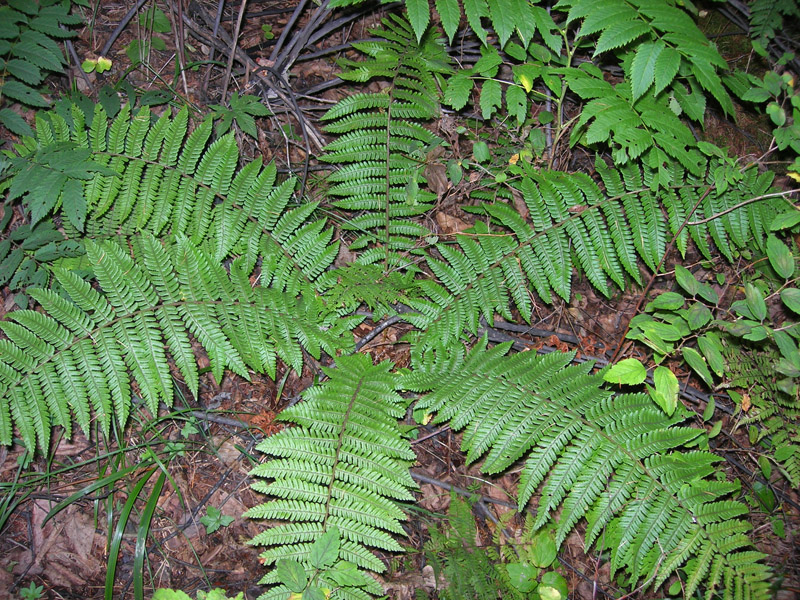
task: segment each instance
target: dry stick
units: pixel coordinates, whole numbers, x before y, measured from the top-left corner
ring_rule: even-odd
[[[75,63],[77,67],[79,73],[82,77],[87,85],[87,89],[92,89],[92,84],[89,78],[87,73],[83,70],[81,62],[77,54],[73,44],[71,40],[65,40],[65,45],[67,49],[70,56]]]
[[[182,0],[177,0],[177,12],[175,9],[175,4],[174,0],[170,0],[169,6],[173,24],[173,30],[181,75],[184,87],[185,96],[189,97],[188,86],[185,71],[186,71],[185,48],[183,43],[184,37],[183,32],[182,9]]]
[[[299,18],[307,3],[307,0],[301,0],[290,17],[274,46],[269,59],[273,65],[277,65],[276,61],[282,47],[288,35],[296,22]]]
[[[222,14],[225,0],[219,0],[217,8],[216,16],[212,30],[213,39],[216,39],[221,21]],[[209,64],[206,70],[203,80],[203,93],[205,97],[207,97],[207,93],[210,82],[211,71],[214,65],[213,64]],[[214,60],[215,48],[213,44],[209,44],[209,52],[208,59],[210,63]]]
[[[138,0],[136,4],[129,10],[117,26],[110,36],[101,50],[100,56],[107,57],[114,43],[124,29],[133,17],[148,0]]]
[[[259,83],[266,88],[270,89],[289,107],[295,108],[298,103],[281,88],[285,87],[293,93],[288,84],[275,85],[265,74],[273,75],[268,70],[261,67],[250,58],[247,53],[236,47],[235,52],[241,62],[252,69],[254,77],[258,79]],[[218,46],[218,50],[227,50],[225,40],[228,36],[224,29],[220,31],[221,41],[209,35],[194,21],[184,14],[184,22],[197,38],[210,45]],[[305,130],[309,143],[313,141],[314,145],[320,149],[324,146],[324,142],[318,132],[306,121],[304,115],[297,108],[295,116],[301,127],[301,131]],[[208,17],[199,11],[199,16],[205,21]],[[198,4],[197,9],[203,9]]]
[[[229,84],[234,60],[236,55],[236,51],[242,22],[244,15],[247,0],[242,0],[241,3],[236,25],[232,37],[229,56],[222,87],[221,102],[225,103],[227,96],[227,92]]]
[[[653,274],[650,278],[637,303],[634,310],[634,315],[639,314],[643,303],[656,278],[667,259],[678,237],[686,226],[689,224],[689,218],[697,209],[714,188],[714,185],[709,185],[697,201],[677,231],[673,236]],[[614,364],[623,346],[626,336],[630,329],[630,321],[628,321],[615,350],[609,362]]]

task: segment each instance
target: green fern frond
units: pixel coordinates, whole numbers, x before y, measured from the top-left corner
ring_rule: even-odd
[[[418,44],[409,23],[398,17],[383,21],[384,28],[373,32],[381,40],[354,45],[371,58],[363,62],[344,61],[347,70],[340,76],[345,79],[362,82],[378,77],[388,79],[388,86],[380,92],[356,94],[343,99],[325,114],[326,131],[340,136],[325,148],[326,153],[320,159],[341,167],[329,177],[329,194],[334,198],[333,207],[353,213],[341,225],[343,229],[359,232],[350,248],[356,250],[367,249],[359,258],[364,263],[381,261],[404,265],[408,262],[401,257],[416,246],[418,240],[429,233],[426,228],[409,220],[431,209],[435,195],[424,189],[425,181],[423,174],[427,153],[442,141],[421,124],[435,118],[439,112],[439,92],[435,75],[450,72],[443,48],[430,31]]]
[[[774,38],[775,34],[782,29],[785,17],[800,17],[800,8],[796,0],[755,0],[748,4],[749,10],[750,37],[759,40],[765,45]]]
[[[129,239],[130,250],[111,242],[87,242],[87,255],[98,284],[97,289],[70,270],[54,268],[55,277],[67,298],[47,289],[30,289],[30,294],[44,311],[16,311],[0,325],[7,338],[0,341],[0,444],[11,444],[13,425],[19,430],[23,443],[31,451],[37,443],[44,452],[48,449],[51,424],[64,426],[70,433],[72,417],[87,434],[93,417],[107,435],[113,416],[123,426],[130,411],[131,383],[135,382],[150,412],[156,415],[160,403],[173,404],[173,383],[168,360],[170,354],[189,389],[196,395],[199,383],[192,337],[208,352],[212,371],[219,381],[226,368],[248,379],[250,369],[267,373],[274,378],[278,358],[298,371],[302,370],[303,349],[318,359],[322,350],[332,355],[354,344],[346,329],[354,325],[354,320],[337,318],[314,296],[300,298],[277,289],[251,285],[252,268],[243,257],[232,262],[230,275],[213,256],[182,236],[167,245],[147,234]]]
[[[57,41],[76,35],[67,26],[82,24],[81,16],[69,14],[70,8],[69,3],[11,1],[0,7],[0,21],[4,24],[0,31],[0,62],[3,74],[0,84],[0,101],[7,98],[29,107],[47,107],[50,103],[41,93],[41,86],[49,73],[62,73],[67,63]],[[0,113],[0,123],[14,133],[20,135],[31,135],[31,129],[22,117],[10,108],[1,108]]]
[[[309,220],[318,204],[307,203],[292,207],[295,178],[278,183],[275,165],[263,166],[259,158],[238,169],[240,155],[232,134],[211,142],[212,122],[207,119],[190,133],[186,107],[173,116],[168,111],[156,120],[145,106],[133,115],[127,105],[111,121],[100,104],[88,116],[76,105],[69,106],[70,121],[54,110],[37,119],[36,137],[15,146],[20,172],[13,178],[11,198],[22,197],[37,220],[56,210],[69,217],[64,223],[73,238],[85,227],[87,236],[98,240],[147,232],[155,236],[184,235],[213,254],[217,261],[243,255],[251,266],[261,261],[270,268],[263,271],[271,286],[292,294],[312,290],[315,278],[331,265],[339,249],[331,228],[326,228],[324,221]],[[41,204],[39,198],[50,199],[49,204]]]
[[[491,323],[496,313],[512,321],[512,304],[526,321],[532,313],[532,290],[546,302],[552,302],[552,291],[569,301],[573,269],[580,269],[595,288],[607,296],[611,294],[608,280],[623,290],[629,279],[642,283],[637,257],[655,272],[673,235],[681,252],[685,254],[690,236],[707,259],[714,255],[710,243],[730,261],[737,250],[753,244],[762,247],[766,229],[781,205],[772,199],[749,204],[745,201],[768,191],[772,177],[751,168],[723,180],[717,176],[726,163],[713,162],[706,177],[696,177],[673,167],[674,186],[650,189],[658,175],[652,170],[631,165],[615,171],[598,159],[596,168],[605,190],[586,174],[537,171],[529,167],[517,186],[528,209],[530,224],[506,203],[484,204],[482,208],[511,235],[489,228],[481,221],[467,234],[457,236],[455,245],[437,244],[437,256],[429,256],[426,263],[439,282],[419,281],[423,296],[407,302],[416,311],[403,316],[420,330],[420,344],[451,343],[467,331],[476,335],[480,317]]]
[[[682,452],[681,448],[703,432],[679,425],[688,415],[683,412],[669,418],[644,394],[616,395],[603,387],[602,376],[590,374],[591,364],[569,365],[574,355],[555,353],[546,356],[524,353],[506,356],[510,343],[488,349],[485,337],[467,355],[463,350],[416,352],[414,372],[403,378],[404,388],[428,393],[416,406],[436,413],[435,423],[448,422],[453,429],[464,430],[462,447],[472,463],[484,456],[483,472],[502,473],[518,460],[524,459],[518,490],[520,510],[538,490],[540,494],[535,527],[541,527],[557,513],[556,540],[561,544],[581,518],[587,520],[586,544],[611,549],[612,572],[626,570],[631,584],[644,580],[657,588],[679,568],[687,572],[686,597],[691,597],[701,585],[730,597],[769,598],[769,570],[761,561],[763,555],[748,549],[751,545],[745,533],[751,526],[740,518],[748,507],[726,498],[736,491],[739,484],[709,480],[719,458],[706,451]]]
[[[272,458],[253,470],[251,475],[273,481],[258,480],[253,486],[255,490],[270,495],[272,499],[247,511],[247,517],[285,521],[254,537],[250,544],[270,547],[261,556],[263,564],[271,565],[282,558],[293,558],[311,570],[308,553],[312,542],[332,527],[337,527],[342,537],[340,557],[356,564],[364,571],[365,591],[374,596],[382,596],[382,588],[366,572],[382,572],[385,565],[370,552],[371,547],[395,552],[402,549],[390,534],[402,534],[401,520],[405,517],[395,502],[413,500],[410,490],[416,487],[408,471],[415,457],[409,443],[401,435],[397,421],[405,412],[407,402],[397,394],[397,377],[390,371],[391,363],[373,365],[369,357],[357,354],[336,359],[337,369],[324,369],[330,380],[306,390],[303,402],[282,412],[281,419],[298,425],[267,438],[257,448]],[[274,570],[264,578],[263,583],[276,583]],[[332,598],[341,596],[335,585],[329,585],[334,590]],[[278,591],[287,591],[279,585]]]

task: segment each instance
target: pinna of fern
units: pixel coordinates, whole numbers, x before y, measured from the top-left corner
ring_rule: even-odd
[[[720,458],[707,451],[681,449],[696,440],[703,431],[681,426],[689,411],[678,411],[669,418],[644,394],[617,394],[605,388],[601,374],[590,374],[592,364],[570,365],[574,354],[556,352],[542,357],[530,352],[507,355],[510,343],[489,349],[485,338],[467,354],[456,346],[414,353],[414,370],[401,380],[405,389],[427,393],[416,406],[435,414],[434,423],[448,423],[454,430],[463,430],[462,447],[471,463],[483,458],[482,470],[489,474],[502,473],[522,459],[517,501],[522,510],[536,492],[539,497],[535,527],[541,527],[557,514],[556,541],[562,543],[581,518],[587,521],[586,545],[609,550],[612,573],[625,570],[630,584],[644,582],[656,589],[680,569],[687,599],[699,589],[704,589],[708,598],[719,592],[725,598],[770,598],[769,568],[761,562],[764,555],[753,550],[746,532],[752,527],[740,517],[749,511],[744,504],[727,498],[739,489],[739,484],[710,479]]]
[[[338,358],[335,369],[324,369],[329,380],[306,390],[302,402],[283,411],[279,418],[297,425],[268,437],[256,447],[271,458],[250,473],[258,478],[252,487],[272,498],[248,510],[246,517],[281,521],[251,539],[251,544],[268,547],[260,556],[263,564],[272,565],[283,559],[291,559],[301,563],[312,577],[315,573],[309,555],[314,541],[335,527],[341,536],[340,558],[357,566],[358,584],[347,588],[338,587],[334,581],[328,582],[332,598],[362,600],[384,595],[381,585],[367,573],[385,571],[384,565],[369,548],[401,552],[401,547],[390,534],[404,535],[400,522],[406,517],[396,502],[413,500],[410,490],[417,488],[408,471],[415,458],[409,442],[402,436],[397,422],[405,413],[408,402],[396,392],[397,378],[388,362],[374,365],[368,356],[355,354]],[[283,583],[270,589],[262,598],[284,598],[289,591]],[[279,581],[278,570],[272,569],[261,582],[275,585]]]
[[[75,104],[37,116],[35,137],[27,137],[15,146],[16,155],[11,160],[18,170],[11,182],[8,199],[22,198],[30,213],[33,224],[57,210],[62,216],[69,237],[101,239],[148,232],[154,236],[183,235],[213,254],[217,261],[244,255],[251,266],[262,260],[265,283],[293,294],[314,290],[314,279],[334,262],[339,242],[332,242],[333,230],[322,220],[310,219],[318,203],[293,204],[294,177],[278,183],[276,167],[256,159],[239,168],[240,154],[232,133],[212,141],[213,123],[207,118],[189,133],[189,112],[185,107],[173,115],[169,110],[157,118],[145,106],[134,113],[127,104],[111,119],[99,103],[86,111]]]
[[[235,260],[229,274],[213,256],[182,236],[165,243],[147,234],[129,239],[130,250],[113,242],[86,242],[87,256],[98,285],[97,289],[69,269],[53,268],[55,276],[65,296],[48,289],[28,289],[43,311],[15,311],[0,326],[7,338],[0,340],[0,444],[10,445],[15,426],[23,443],[31,452],[37,444],[44,451],[48,450],[51,426],[62,426],[70,435],[73,418],[87,434],[93,418],[107,435],[113,417],[122,426],[127,420],[131,402],[131,383],[135,381],[150,413],[156,414],[160,403],[173,404],[173,382],[167,355],[171,357],[191,393],[198,394],[198,371],[191,341],[192,336],[207,352],[213,374],[220,380],[226,368],[247,379],[251,368],[275,378],[278,358],[299,372],[303,366],[303,349],[318,359],[322,350],[333,355],[337,350],[352,348],[353,341],[347,330],[354,320],[335,317],[318,298],[292,296],[279,290],[250,285],[250,270],[244,258]]]
[[[337,199],[332,205],[351,213],[341,225],[343,229],[357,232],[358,236],[350,246],[353,250],[364,250],[358,261],[367,263],[390,260],[394,263],[406,264],[399,254],[414,248],[418,240],[429,233],[427,228],[410,220],[431,208],[436,195],[424,189],[425,181],[423,174],[427,153],[442,141],[422,125],[439,115],[439,92],[436,76],[451,72],[444,49],[431,29],[418,44],[409,23],[396,15],[383,20],[383,28],[372,31],[380,40],[352,44],[370,58],[362,62],[344,61],[346,70],[339,76],[346,80],[362,82],[377,78],[385,79],[389,85],[378,93],[356,93],[341,100],[324,115],[325,131],[340,137],[327,145],[321,160],[340,166],[329,178],[329,195]]]

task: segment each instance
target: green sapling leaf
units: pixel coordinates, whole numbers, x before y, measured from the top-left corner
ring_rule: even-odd
[[[632,358],[628,358],[618,362],[609,369],[603,376],[605,380],[611,383],[623,385],[638,385],[644,382],[647,376],[647,372],[644,366],[638,359]]]

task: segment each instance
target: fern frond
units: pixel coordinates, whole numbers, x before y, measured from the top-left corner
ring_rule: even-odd
[[[340,136],[326,147],[322,160],[342,167],[331,175],[329,194],[337,199],[332,203],[335,208],[355,213],[342,222],[341,228],[359,233],[351,249],[368,249],[360,258],[360,262],[369,263],[381,260],[403,265],[408,262],[402,256],[417,245],[417,240],[430,233],[425,227],[409,222],[409,218],[422,214],[431,208],[436,196],[423,188],[425,181],[423,174],[427,153],[442,141],[422,125],[439,114],[439,93],[435,75],[450,71],[442,46],[429,31],[418,43],[408,22],[398,17],[383,21],[384,28],[373,32],[381,41],[355,45],[372,58],[362,62],[344,61],[349,69],[341,75],[344,79],[364,82],[379,76],[388,80],[388,87],[379,93],[351,95],[338,103],[324,115],[327,132]]]
[[[524,460],[518,491],[521,510],[538,489],[537,529],[558,513],[555,538],[560,545],[582,517],[588,521],[587,547],[604,532],[603,547],[612,548],[612,571],[626,570],[631,583],[650,580],[657,589],[678,567],[685,570],[692,590],[705,583],[711,590],[721,578],[755,598],[769,598],[769,570],[760,562],[764,555],[747,549],[751,545],[744,533],[751,527],[739,517],[747,512],[746,505],[727,499],[739,485],[708,479],[718,458],[706,451],[681,452],[680,448],[695,439],[702,431],[679,425],[688,416],[683,413],[668,418],[645,394],[616,395],[603,387],[602,376],[590,373],[591,365],[570,365],[573,355],[556,353],[544,356],[524,352],[508,356],[509,343],[488,350],[485,338],[468,353],[439,349],[415,353],[415,371],[402,379],[404,388],[427,393],[416,406],[436,413],[435,423],[447,422],[455,429],[464,429],[462,447],[471,462],[485,456],[482,470],[487,473],[505,472],[515,461]]]
[[[748,4],[749,14],[750,36],[754,39],[759,39],[764,45],[773,39],[777,32],[781,31],[785,17],[800,17],[800,8],[796,0],[755,0]]]
[[[437,244],[437,256],[428,256],[427,265],[440,282],[419,282],[423,297],[410,299],[407,304],[417,312],[402,315],[420,330],[419,341],[424,347],[440,342],[447,345],[467,331],[476,335],[481,316],[491,323],[495,313],[510,321],[512,304],[526,321],[532,313],[531,290],[547,302],[552,302],[552,291],[568,301],[573,269],[579,268],[598,291],[610,296],[609,279],[623,290],[629,278],[641,284],[637,255],[653,272],[660,263],[671,236],[678,235],[677,246],[685,254],[690,235],[703,255],[710,260],[713,254],[711,243],[726,257],[749,244],[762,247],[766,229],[781,205],[772,199],[748,205],[746,200],[769,190],[771,176],[749,168],[716,190],[714,170],[721,166],[713,161],[706,176],[698,177],[673,169],[674,186],[650,189],[657,173],[650,169],[629,165],[617,171],[598,160],[595,166],[605,190],[586,174],[527,170],[518,185],[532,222],[528,223],[506,203],[485,204],[482,208],[505,230],[491,230],[479,221],[470,233],[457,236],[454,245]]]
[[[299,298],[273,288],[253,287],[250,282],[252,268],[243,257],[233,262],[230,275],[211,255],[183,236],[166,244],[148,235],[129,239],[129,249],[111,242],[87,242],[87,256],[98,283],[98,290],[71,271],[55,267],[54,274],[66,296],[45,289],[29,291],[44,311],[18,311],[0,325],[7,338],[0,341],[0,444],[9,445],[14,422],[26,447],[48,449],[50,424],[64,426],[69,434],[73,417],[87,434],[93,417],[107,434],[113,416],[123,426],[130,411],[131,383],[135,382],[150,411],[155,415],[161,402],[172,405],[173,385],[168,360],[170,354],[190,390],[197,394],[199,377],[190,335],[207,351],[214,376],[221,378],[226,368],[246,378],[251,368],[275,377],[278,358],[299,371],[303,363],[303,349],[319,359],[321,350],[332,354],[353,346],[346,330],[354,325],[353,319],[339,319],[316,297]]]
[[[111,120],[101,105],[94,105],[91,115],[72,104],[70,122],[54,110],[37,119],[36,137],[14,147],[25,169],[13,178],[14,194],[30,201],[45,194],[53,204],[40,207],[39,219],[53,209],[70,214],[69,202],[84,202],[85,222],[64,223],[72,235],[85,226],[88,237],[99,240],[121,235],[132,236],[145,232],[156,236],[185,235],[220,260],[245,255],[249,264],[263,263],[269,265],[268,276],[270,286],[292,294],[314,290],[314,279],[330,265],[339,250],[331,228],[309,218],[318,205],[312,202],[293,206],[294,178],[278,183],[275,165],[262,165],[260,158],[238,169],[240,155],[232,134],[211,142],[212,124],[208,119],[188,134],[188,112],[185,108],[174,115],[167,112],[156,120],[146,107],[133,114],[127,105]],[[71,182],[80,184],[77,199],[67,195]],[[53,184],[50,172],[60,174]]]
[[[413,500],[409,490],[416,488],[408,469],[416,457],[401,433],[396,420],[406,413],[406,401],[397,394],[397,377],[390,371],[391,363],[373,365],[369,357],[357,354],[336,359],[337,369],[324,369],[330,380],[306,391],[302,402],[281,412],[282,419],[299,425],[267,438],[257,448],[271,459],[254,469],[251,475],[261,478],[252,487],[274,498],[248,510],[246,517],[281,520],[286,523],[268,529],[251,540],[251,544],[271,547],[261,555],[264,564],[270,565],[283,558],[292,558],[311,568],[308,554],[311,542],[335,525],[342,536],[341,557],[356,564],[365,571],[382,572],[384,567],[368,548],[398,551],[402,549],[389,533],[403,534],[400,521],[405,517],[394,501]],[[365,590],[373,595],[382,595],[381,587],[372,579],[372,587]],[[273,571],[264,578],[265,583],[275,583]]]

